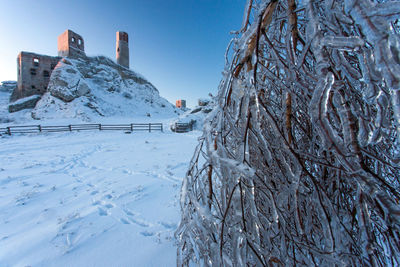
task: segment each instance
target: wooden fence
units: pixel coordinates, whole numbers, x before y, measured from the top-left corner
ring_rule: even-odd
[[[3,128],[0,128],[0,134],[6,134],[10,135],[15,134],[33,133],[54,132],[66,132],[91,130],[110,131],[116,130],[133,132],[134,131],[146,131],[150,132],[155,131],[159,131],[163,132],[163,127],[162,123],[133,123],[129,124],[76,124],[64,126],[47,126],[37,125],[15,126],[11,126]]]
[[[193,130],[193,123],[175,123],[175,132],[178,133],[183,133],[188,132]]]

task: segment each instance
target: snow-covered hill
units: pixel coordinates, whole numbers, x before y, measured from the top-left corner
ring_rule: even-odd
[[[136,73],[117,64],[111,60],[105,57],[84,57],[75,59],[65,58],[58,63],[51,76],[47,92],[37,104],[35,108],[32,112],[32,116],[36,119],[52,118],[59,117],[80,117],[86,120],[100,116],[118,116],[149,115],[160,114],[171,117],[175,115],[178,111],[174,106],[165,99],[160,96],[158,90],[148,81],[143,77]]]
[[[97,121],[101,118],[120,117],[126,118],[141,117],[147,117],[170,118],[178,116],[181,111],[159,95],[159,91],[147,80],[137,73],[117,64],[110,59],[102,56],[96,57],[64,58],[58,63],[51,75],[47,91],[41,98],[34,109],[28,111],[24,110],[16,114],[7,114],[5,105],[0,108],[0,121],[21,121],[21,118],[27,119],[32,118],[37,120],[70,119],[85,121]],[[3,99],[8,92],[4,89],[0,95]],[[6,100],[2,99],[0,104],[4,105]]]

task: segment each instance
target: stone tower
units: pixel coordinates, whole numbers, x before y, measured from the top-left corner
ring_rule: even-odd
[[[116,34],[116,59],[117,63],[127,68],[129,68],[129,50],[128,39],[128,35],[126,32],[118,31]]]
[[[58,37],[58,56],[63,57],[68,57],[85,56],[84,47],[84,42],[82,37],[78,34],[68,29]]]

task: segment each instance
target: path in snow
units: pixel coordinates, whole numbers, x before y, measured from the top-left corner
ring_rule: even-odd
[[[125,134],[121,132],[106,133],[102,132],[72,133],[16,136],[0,138],[0,266],[174,266],[176,257],[173,235],[179,220],[179,190],[199,134],[145,133]]]

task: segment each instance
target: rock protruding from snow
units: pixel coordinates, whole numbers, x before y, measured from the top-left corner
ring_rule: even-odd
[[[51,75],[47,91],[32,112],[32,117],[37,119],[68,118],[82,118],[89,121],[93,117],[103,116],[107,117],[112,116],[146,116],[146,114],[156,115],[157,113],[170,118],[180,111],[165,99],[160,96],[158,90],[146,79],[135,72],[121,66],[106,57],[98,57],[64,58],[57,65]]]
[[[41,98],[41,96],[39,95],[31,95],[33,96],[26,97],[18,100],[9,104],[8,109],[10,113],[16,112],[25,109],[29,109],[34,108],[37,103]]]
[[[68,59],[64,58],[58,63],[57,68],[55,68],[52,74],[48,87],[47,91],[53,96],[58,98],[66,102],[70,102],[75,99],[89,93],[90,89],[81,73],[77,69]]]
[[[205,98],[200,98],[202,99],[198,99],[198,106],[202,107],[207,106],[210,102],[212,100]]]
[[[0,83],[0,91],[6,92],[10,92],[14,90],[14,89],[17,85],[17,82],[15,81],[4,81]]]

